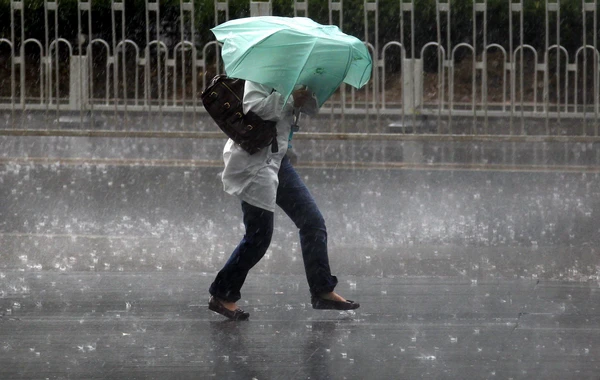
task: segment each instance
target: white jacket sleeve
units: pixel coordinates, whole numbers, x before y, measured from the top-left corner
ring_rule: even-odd
[[[270,87],[246,80],[245,85],[243,103],[243,108],[245,113],[251,111],[260,117],[265,120],[279,121],[285,114],[290,112],[291,107],[293,107],[293,98],[291,95],[284,107],[284,98],[282,94],[274,91]]]

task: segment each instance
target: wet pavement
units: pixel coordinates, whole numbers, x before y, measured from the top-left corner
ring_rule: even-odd
[[[600,174],[594,172],[498,170],[382,169],[321,167],[312,165],[301,157],[298,169],[320,206],[328,226],[330,254],[333,263],[342,273],[360,276],[451,276],[477,281],[508,279],[600,281]],[[173,140],[130,141],[128,152],[115,141],[113,148],[93,139],[58,139],[46,161],[37,160],[43,152],[35,140],[21,139],[18,144],[4,144],[15,148],[15,156],[0,160],[0,243],[3,249],[0,270],[113,271],[182,271],[216,272],[238,242],[243,231],[238,200],[223,192],[219,174],[223,168],[217,152],[213,156],[215,164],[183,158],[183,148]],[[257,273],[303,274],[296,228],[282,213],[277,213],[273,241],[264,261],[256,269]],[[164,151],[163,160],[152,160],[150,154]]]
[[[362,304],[356,312],[312,311],[294,226],[278,212],[271,250],[249,275],[240,305],[252,314],[248,322],[229,322],[207,309],[208,286],[242,234],[238,201],[223,193],[218,175],[221,169],[219,142],[150,139],[4,138],[0,142],[0,379],[512,379],[600,379],[600,233],[600,175],[596,166],[584,171],[550,168],[488,170],[416,167],[409,170],[352,167],[352,163],[380,160],[384,156],[366,153],[342,142],[329,142],[331,162],[322,166],[305,158],[322,143],[301,141],[300,173],[318,201],[327,222],[333,272],[340,278],[339,293]],[[389,158],[397,153],[392,141],[386,147]]]
[[[598,379],[600,370],[600,290],[597,284],[565,283],[524,280],[474,284],[451,278],[389,278],[340,276],[339,293],[361,302],[361,308],[353,312],[311,310],[304,277],[292,275],[250,275],[240,305],[252,314],[248,322],[229,322],[206,308],[207,290],[213,273],[28,273],[2,272],[2,281],[11,283],[14,289],[0,298],[0,379],[411,379]]]

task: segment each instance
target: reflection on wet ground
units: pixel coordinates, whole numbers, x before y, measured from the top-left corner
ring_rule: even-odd
[[[196,273],[28,273],[2,272],[2,282],[12,284],[0,300],[0,379],[86,379],[99,378],[122,379],[201,379],[208,378],[231,379],[484,379],[597,379],[600,368],[600,290],[597,285],[523,280],[474,284],[450,278],[389,278],[340,276],[339,292],[362,303],[356,312],[315,311],[311,310],[304,277],[294,275],[251,275],[245,288],[241,305],[252,314],[248,322],[230,322],[206,309],[207,289],[214,274]]]

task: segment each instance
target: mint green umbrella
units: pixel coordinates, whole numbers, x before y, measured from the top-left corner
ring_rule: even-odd
[[[342,33],[337,26],[319,24],[308,18],[300,17],[293,18],[270,16],[261,16],[232,20],[211,29],[218,41],[223,42],[222,55],[227,76],[249,80],[273,87],[287,99],[297,85],[304,85],[314,92],[320,106],[332,95],[342,82],[360,88],[369,81],[372,69],[371,57],[365,45],[355,37]]]

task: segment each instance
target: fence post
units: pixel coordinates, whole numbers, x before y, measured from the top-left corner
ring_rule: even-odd
[[[250,1],[250,13],[251,17],[264,16],[271,16],[272,14],[272,1],[270,0],[268,1]]]
[[[14,106],[15,88],[16,84],[14,80],[15,76],[15,66],[19,64],[20,90],[20,103],[23,108],[25,104],[25,64],[24,41],[25,41],[24,34],[24,6],[23,1],[11,1],[11,52],[12,56],[11,71],[11,101],[13,105],[12,107],[14,111]],[[15,47],[17,46],[15,28],[16,27],[14,18],[17,11],[20,11],[20,25],[19,48],[19,56],[16,55]]]
[[[412,59],[403,59],[402,68],[403,91],[402,98],[403,112],[406,114],[415,114],[417,110],[421,105],[423,86],[423,59],[410,58]]]
[[[214,3],[214,8],[215,18],[214,25],[219,25],[219,12],[224,12],[225,16],[225,21],[229,21],[229,1],[227,0],[215,0]]]
[[[477,35],[481,32],[477,30],[477,18],[478,14],[481,14],[483,22],[483,29],[482,33],[483,37],[482,44],[481,61],[476,62],[476,70],[481,71],[481,97],[483,105],[484,117],[484,133],[488,134],[488,95],[487,78],[488,74],[487,65],[487,50],[488,46],[487,39],[487,0],[480,3],[474,1],[473,8],[472,24],[473,26],[473,45],[475,60],[477,60],[477,51],[478,47],[477,40]],[[476,130],[477,120],[476,91],[476,75],[473,78],[473,83],[474,95],[472,100],[473,108],[474,129]]]
[[[371,31],[369,27],[369,14],[372,13],[374,18],[374,24],[373,37],[374,43],[370,45],[373,47],[373,76],[372,80],[373,86],[373,107],[376,113],[376,123],[379,128],[379,97],[379,74],[382,63],[379,59],[380,50],[379,49],[379,0],[364,0],[364,20],[365,36],[364,41],[368,46],[370,43],[370,35]],[[366,122],[369,123],[369,113],[370,109],[369,100],[369,86],[365,86],[365,108]]]
[[[436,0],[436,12],[437,34],[437,41],[438,47],[442,47],[442,14],[445,14],[446,38],[446,56],[442,58],[438,57],[438,89],[439,94],[438,115],[438,124],[441,118],[441,113],[444,108],[444,99],[445,95],[443,86],[445,73],[447,68],[449,74],[449,78],[448,82],[449,92],[448,123],[449,133],[452,134],[452,108],[451,104],[453,84],[453,77],[450,75],[453,63],[452,59],[451,28],[451,15],[450,1],[440,2],[440,0]]]
[[[593,33],[592,42],[594,54],[593,68],[594,90],[594,136],[598,136],[599,132],[599,124],[598,120],[600,111],[600,98],[599,94],[600,86],[600,77],[599,60],[597,54],[598,48],[597,33]],[[598,31],[598,9],[597,0],[593,0],[593,2],[584,2],[584,18],[583,16],[584,28],[583,32],[584,34],[584,46],[587,46],[586,35],[587,34],[585,24],[586,16],[588,13],[592,13],[593,19],[593,24],[592,31]],[[584,117],[584,123],[585,121],[585,115]]]
[[[83,55],[76,56],[70,56],[70,75],[69,98],[69,105],[72,110],[78,109],[83,110],[88,108],[89,102],[89,82],[88,67],[89,69],[88,57]]]
[[[295,0],[294,1],[294,17],[298,17],[299,15],[299,11],[301,11],[304,13],[300,16],[307,17],[308,17],[308,0],[301,1]]]

